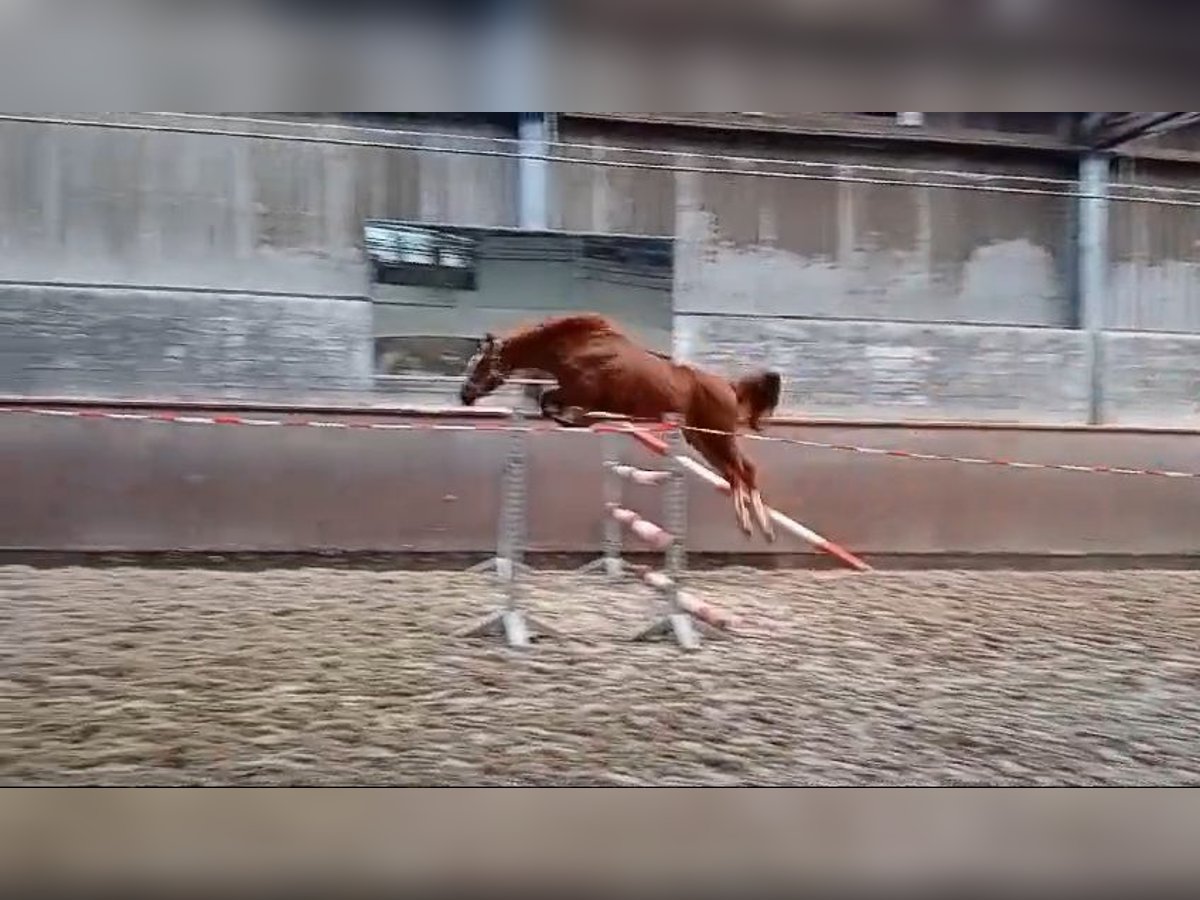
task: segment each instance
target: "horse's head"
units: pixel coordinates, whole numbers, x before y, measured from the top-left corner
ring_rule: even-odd
[[[500,351],[500,344],[492,334],[488,333],[480,343],[477,350],[468,363],[464,382],[459,395],[464,406],[472,406],[479,398],[489,395],[503,385],[509,374],[504,367]]]

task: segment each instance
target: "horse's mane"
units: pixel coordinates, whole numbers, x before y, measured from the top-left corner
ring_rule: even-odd
[[[501,343],[510,349],[525,348],[542,344],[564,343],[568,345],[582,343],[592,338],[615,338],[629,341],[630,337],[610,319],[600,314],[590,313],[571,314],[545,319],[535,323],[520,325],[512,329],[501,338]],[[646,352],[668,362],[675,363],[672,354],[647,347],[642,347]]]
[[[618,335],[623,334],[612,321],[601,315],[593,313],[583,313],[550,318],[533,324],[519,325],[503,336],[503,341],[519,341],[550,340],[599,335]]]

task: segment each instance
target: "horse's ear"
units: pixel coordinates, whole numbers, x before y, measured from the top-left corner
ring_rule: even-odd
[[[495,337],[493,333],[486,332],[481,345],[486,350],[491,349],[495,343]]]

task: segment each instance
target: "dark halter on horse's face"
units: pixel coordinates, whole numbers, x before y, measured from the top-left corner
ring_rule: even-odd
[[[464,406],[471,406],[480,398],[495,391],[503,382],[503,376],[496,373],[498,366],[497,356],[499,343],[492,333],[488,331],[479,344],[476,352],[468,361],[466,377],[460,391],[460,398]],[[487,368],[486,377],[481,377],[480,368],[486,364]]]

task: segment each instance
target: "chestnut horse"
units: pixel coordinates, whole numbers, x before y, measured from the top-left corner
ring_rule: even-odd
[[[639,346],[600,314],[581,314],[548,319],[500,338],[487,333],[469,364],[461,391],[462,404],[469,406],[500,387],[519,370],[540,370],[558,382],[541,394],[541,413],[565,425],[580,426],[582,415],[593,411],[620,414],[636,419],[661,420],[668,412],[681,415],[686,425],[722,433],[684,430],[685,439],[729,481],[737,522],[745,534],[752,535],[748,504],[768,541],[776,539],[759,491],[757,468],[739,449],[734,434],[741,425],[760,432],[762,416],[772,414],[780,399],[781,377],[773,371],[758,372],[733,381],[688,365],[676,363],[668,356]],[[575,412],[571,419],[563,415],[568,410]]]

